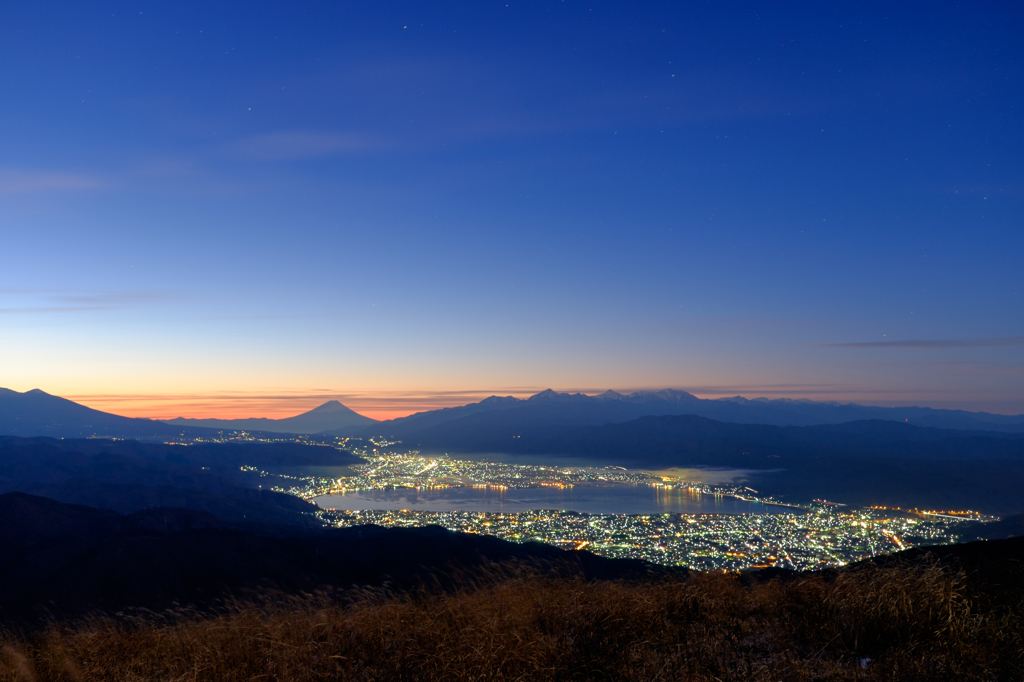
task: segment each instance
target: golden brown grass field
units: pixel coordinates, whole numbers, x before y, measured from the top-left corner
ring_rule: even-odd
[[[974,576],[926,560],[883,567],[871,564],[829,575],[816,574],[755,583],[735,575],[710,574],[635,582],[615,582],[546,577],[531,569],[475,582],[455,592],[394,595],[372,590],[237,603],[216,614],[178,613],[128,618],[96,618],[71,624],[56,624],[30,635],[7,634],[0,649],[0,680],[303,680],[636,680],[1024,680],[1024,611],[1019,569],[1005,574],[1014,584],[979,583]]]

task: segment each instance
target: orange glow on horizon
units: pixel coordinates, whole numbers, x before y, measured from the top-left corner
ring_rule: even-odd
[[[474,403],[493,395],[526,398],[548,387],[540,386],[490,389],[442,390],[367,390],[344,392],[327,389],[299,390],[286,389],[149,393],[90,393],[43,388],[47,392],[101,411],[129,417],[157,419],[172,419],[180,417],[203,419],[288,418],[307,412],[331,400],[336,400],[359,414],[382,421],[425,411]],[[798,398],[894,406],[929,402],[913,400],[912,395],[852,395],[841,390],[780,390],[774,387],[765,388],[724,386],[695,388],[689,391],[698,398],[711,399],[735,395]],[[563,388],[552,386],[555,391],[595,395],[606,390],[591,388]],[[623,394],[637,389],[614,389]]]
[[[90,396],[81,398],[73,397],[68,398],[94,409],[127,417],[166,420],[180,417],[198,419],[236,419],[257,418],[280,419],[296,416],[312,410],[328,400],[290,401],[275,405],[256,406],[250,400],[235,404],[228,401],[199,405],[192,401],[162,401],[156,406],[152,402],[112,397],[100,399]],[[345,406],[361,415],[380,421],[388,420],[449,405],[432,405],[419,408],[392,409],[370,405],[364,406],[355,402],[343,402]]]
[[[181,417],[199,419],[235,419],[258,418],[280,419],[303,414],[331,400],[337,400],[359,414],[381,421],[407,416],[415,413],[476,402],[496,393],[467,391],[449,394],[414,394],[392,395],[385,393],[377,395],[304,395],[300,396],[231,394],[227,395],[129,395],[107,394],[67,395],[60,396],[91,408],[127,417],[163,420]],[[525,392],[515,397],[528,397],[533,392]]]

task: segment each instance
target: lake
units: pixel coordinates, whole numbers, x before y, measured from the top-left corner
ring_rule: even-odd
[[[642,485],[621,485],[617,486],[577,486],[562,489],[545,487],[503,490],[491,488],[462,487],[431,489],[402,488],[387,490],[371,490],[319,497],[314,500],[321,508],[345,510],[477,511],[484,512],[517,512],[540,509],[573,511],[596,514],[650,514],[673,513],[703,514],[792,513],[798,511],[793,508],[742,501],[734,498],[698,494],[682,490],[672,490]]]

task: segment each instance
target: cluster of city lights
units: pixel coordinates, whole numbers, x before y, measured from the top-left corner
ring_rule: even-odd
[[[317,513],[326,524],[339,527],[373,524],[388,527],[437,525],[456,532],[491,534],[515,542],[539,541],[569,549],[584,549],[603,556],[636,559],[703,570],[736,570],[771,566],[798,569],[810,569],[842,565],[868,557],[920,545],[957,542],[964,522],[990,519],[971,511],[902,509],[877,507],[855,510],[833,501],[816,500],[807,505],[787,504],[742,485],[711,485],[650,472],[626,470],[620,467],[578,467],[513,464],[454,459],[446,455],[423,455],[417,451],[395,452],[391,441],[356,441],[338,444],[363,457],[366,462],[348,467],[348,475],[337,477],[280,475],[250,467],[243,470],[274,480],[273,489],[308,499],[363,491],[406,489],[429,490],[464,487],[506,490],[515,488],[640,485],[778,506],[780,513],[700,514],[588,514],[559,510],[512,512],[323,509]]]

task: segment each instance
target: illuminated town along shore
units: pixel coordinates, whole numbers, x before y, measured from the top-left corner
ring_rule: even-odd
[[[498,490],[550,487],[640,485],[687,492],[692,494],[731,497],[742,501],[773,505],[796,507],[768,496],[759,495],[756,490],[742,485],[723,485],[713,486],[680,478],[615,467],[550,466],[513,464],[454,459],[446,455],[423,456],[416,451],[393,453],[376,450],[361,452],[349,448],[365,459],[367,463],[349,466],[352,475],[336,478],[309,476],[285,476],[259,471],[253,467],[243,467],[243,470],[294,482],[289,486],[278,485],[273,488],[309,500],[321,496],[373,490],[485,487]]]
[[[491,534],[515,542],[539,541],[570,549],[584,549],[606,557],[641,559],[660,564],[684,566],[700,570],[735,570],[771,566],[799,569],[812,569],[842,565],[868,557],[920,545],[952,543],[960,539],[956,529],[967,521],[982,518],[974,513],[911,513],[901,510],[877,509],[853,510],[832,502],[818,501],[784,510],[781,502],[741,485],[713,486],[652,473],[616,468],[541,466],[458,460],[445,456],[422,456],[417,452],[391,453],[373,446],[357,452],[367,463],[348,467],[352,475],[335,478],[308,476],[281,476],[244,466],[245,470],[278,480],[273,489],[309,499],[338,493],[409,488],[430,489],[471,486],[504,489],[555,486],[645,485],[775,505],[784,513],[702,514],[669,513],[639,515],[591,514],[553,510],[510,512],[377,510],[357,511],[326,509],[316,513],[325,523],[338,527],[372,524],[388,527],[436,525],[458,532]]]
[[[757,566],[809,569],[843,565],[853,561],[922,544],[944,544],[957,541],[955,527],[963,521],[943,519],[880,518],[870,511],[839,511],[838,507],[814,506],[804,514],[718,514],[600,515],[561,511],[536,511],[512,513],[323,510],[317,514],[329,524],[339,527],[373,524],[389,527],[437,525],[453,531],[489,534],[516,542],[541,541],[568,549],[584,549],[605,557],[640,559],[661,564],[678,565],[700,570],[740,570]]]

